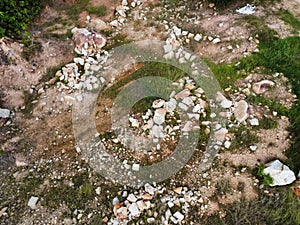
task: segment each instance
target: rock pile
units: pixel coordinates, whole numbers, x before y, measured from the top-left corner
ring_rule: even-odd
[[[171,190],[167,190],[165,187],[147,184],[145,184],[143,189],[133,193],[128,193],[127,191],[123,191],[121,201],[118,196],[113,199],[113,207],[114,217],[109,220],[107,224],[126,224],[130,221],[135,220],[146,215],[147,219],[147,224],[155,224],[160,220],[159,224],[180,224],[185,222],[186,213],[187,215],[191,207],[196,206],[204,213],[210,203],[208,199],[201,196],[200,190],[190,190],[185,187],[176,187]],[[158,206],[160,209],[161,210],[157,211]],[[164,207],[160,207],[161,203]]]

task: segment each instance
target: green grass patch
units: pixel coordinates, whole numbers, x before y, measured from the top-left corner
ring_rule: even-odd
[[[106,7],[104,6],[99,6],[97,7],[88,7],[87,10],[90,14],[94,14],[101,17],[101,16],[105,16],[106,14]]]
[[[300,21],[292,14],[287,10],[283,9],[280,9],[277,14],[281,20],[282,20],[287,24],[291,26],[294,30],[296,32],[298,32],[300,29]]]
[[[253,104],[267,106],[271,110],[269,111],[277,112],[279,116],[288,116],[289,112],[289,110],[284,106],[278,102],[277,101],[266,98],[260,95],[256,95],[258,96],[249,96],[247,97],[248,101],[252,103]]]
[[[244,76],[244,74],[238,71],[234,64],[216,64],[212,62],[207,59],[204,59],[205,62],[209,67],[216,77],[219,82],[219,83],[222,88],[222,89],[226,89],[228,87],[233,86],[234,82],[240,78]]]
[[[297,95],[298,99],[300,98],[300,37],[289,37],[288,38],[275,40],[267,43],[263,43],[259,45],[260,52],[254,54],[248,57],[242,59],[239,67],[247,71],[251,71],[258,67],[264,67],[270,73],[281,72],[288,78],[292,85],[293,92]],[[300,102],[299,99],[288,113],[289,118],[291,122],[290,130],[293,136],[291,146],[286,154],[288,158],[287,162],[289,167],[298,173],[300,169],[300,113]],[[279,112],[282,110],[275,110]],[[286,111],[282,108],[283,112]]]
[[[115,84],[106,90],[105,93],[106,96],[111,98],[115,98],[119,92],[121,88],[131,81],[136,80],[143,77],[152,76],[164,77],[170,80],[175,81],[182,77],[186,75],[184,72],[177,68],[171,65],[162,63],[154,62],[149,62],[151,63],[146,63],[143,67],[126,77]],[[155,87],[155,89],[163,89],[166,87]]]

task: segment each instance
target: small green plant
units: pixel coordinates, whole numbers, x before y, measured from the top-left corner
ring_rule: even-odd
[[[87,10],[90,14],[94,14],[101,17],[101,16],[105,16],[106,14],[106,7],[104,6],[99,6],[97,7],[88,7]]]
[[[273,179],[269,174],[265,174],[264,171],[265,168],[267,168],[263,165],[259,165],[258,168],[257,176],[262,179],[264,185],[269,186],[273,183]]]
[[[32,38],[28,32],[25,32],[21,41],[22,44],[24,45],[23,48],[22,54],[23,56],[26,60],[30,60],[31,56],[35,54],[36,52],[40,52],[42,50],[42,46],[40,42],[36,41]]]

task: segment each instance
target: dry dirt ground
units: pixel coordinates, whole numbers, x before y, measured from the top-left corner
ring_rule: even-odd
[[[34,38],[42,44],[42,50],[30,56],[30,60],[25,60],[22,55],[22,45],[6,39],[5,44],[9,49],[5,53],[10,55],[12,62],[0,65],[0,107],[12,110],[15,114],[11,119],[0,121],[0,151],[1,163],[0,167],[1,197],[0,209],[7,207],[6,212],[0,216],[0,224],[64,224],[72,224],[68,219],[75,218],[82,210],[83,218],[76,221],[80,224],[92,224],[87,216],[91,213],[100,217],[94,224],[105,224],[105,217],[110,218],[113,213],[112,200],[123,188],[93,173],[81,158],[80,153],[76,151],[72,125],[72,104],[74,100],[74,92],[66,90],[61,92],[48,78],[49,70],[58,70],[60,66],[72,61],[75,54],[73,41],[69,38],[43,37],[43,33],[53,25],[44,25],[48,21],[57,18],[68,20],[68,16],[56,10],[56,6],[47,6],[33,27],[43,27],[33,33]],[[284,152],[289,148],[288,118],[279,116],[277,127],[272,129],[259,129],[255,131],[259,135],[258,150],[253,152],[248,149],[222,150],[218,156],[208,176],[200,178],[193,169],[200,160],[194,159],[176,176],[170,178],[167,184],[199,189],[204,197],[211,200],[205,215],[217,212],[219,203],[231,203],[245,196],[249,200],[257,196],[256,189],[260,184],[250,171],[259,165],[274,158],[285,159]],[[210,41],[194,42],[186,45],[202,57],[207,58],[214,62],[230,63],[252,53],[257,47],[256,27],[249,27],[249,22],[244,15],[239,15],[234,12],[234,8],[224,11],[218,11],[204,3],[198,12],[201,19],[194,24],[182,23],[182,26],[195,32],[200,32],[206,36],[219,37],[222,43],[214,44]],[[121,29],[115,32],[125,35],[128,40],[143,40],[147,38],[162,40],[168,35],[160,20],[159,13],[169,11],[158,6],[160,1],[148,1],[134,11],[148,17],[147,21],[129,17]],[[280,37],[291,36],[291,28],[271,12],[283,7],[291,12],[299,19],[300,0],[290,1],[286,0],[269,8],[258,7],[255,16],[264,21],[268,27],[277,31]],[[61,195],[50,191],[60,181],[77,183],[76,179],[85,182],[90,181],[93,189],[99,186],[103,189],[99,197],[92,189],[91,199],[79,199],[82,203],[79,208],[67,206],[68,200],[61,202],[59,198],[69,197],[65,190],[60,190]],[[107,22],[113,20],[115,7],[121,3],[117,0],[91,0],[89,6],[94,7],[102,5],[106,7],[106,15],[98,17]],[[289,108],[294,100],[283,82],[265,96],[271,99],[280,94],[281,99],[276,100]],[[110,125],[110,115],[104,109],[112,104],[111,99],[100,98],[99,131],[106,130]],[[50,200],[44,197],[39,201],[37,210],[30,210],[27,205],[30,196],[35,195],[45,196],[51,192]],[[232,191],[224,194],[216,194],[217,182],[224,179],[229,181]],[[253,114],[260,118],[265,114],[273,114],[261,106],[252,106]],[[84,27],[87,10],[79,13],[78,24]],[[246,85],[247,79],[242,79],[236,82],[236,88]],[[260,80],[267,76],[257,73],[252,80]],[[171,16],[169,20],[181,26],[181,21]],[[244,183],[245,190],[238,191],[238,183]],[[53,33],[58,34],[67,27],[59,27]],[[71,21],[67,26],[72,28],[74,21]],[[241,172],[242,167],[248,168]],[[109,40],[111,34],[106,34]],[[186,224],[192,224],[188,219]],[[234,92],[230,97],[235,98]],[[80,211],[73,214],[75,209]]]

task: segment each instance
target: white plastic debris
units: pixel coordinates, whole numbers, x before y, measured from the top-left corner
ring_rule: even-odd
[[[247,5],[241,8],[236,10],[236,12],[241,13],[239,14],[249,15],[255,13],[255,11],[256,7],[249,4],[247,4]]]

